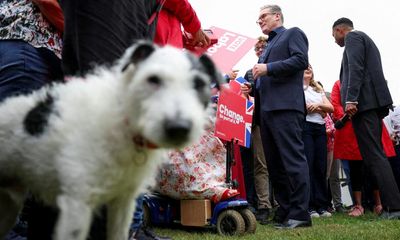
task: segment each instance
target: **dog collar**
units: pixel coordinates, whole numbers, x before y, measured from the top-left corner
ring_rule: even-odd
[[[141,136],[134,136],[132,139],[134,144],[142,148],[155,149],[159,148],[158,147],[157,145],[147,140]]]

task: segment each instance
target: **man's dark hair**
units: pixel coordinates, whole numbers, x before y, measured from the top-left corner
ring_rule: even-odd
[[[342,24],[350,27],[353,28],[353,23],[350,19],[343,17],[335,21],[332,27],[333,28],[339,25],[343,25]]]

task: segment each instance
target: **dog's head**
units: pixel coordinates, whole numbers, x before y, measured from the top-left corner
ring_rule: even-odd
[[[126,107],[130,108],[128,117],[129,125],[133,134],[160,147],[173,148],[179,148],[193,142],[199,138],[206,122],[210,97],[210,87],[212,82],[218,83],[221,76],[212,61],[206,56],[197,57],[187,52],[169,46],[160,48],[148,42],[140,42],[128,50],[120,64],[123,78],[126,83]]]

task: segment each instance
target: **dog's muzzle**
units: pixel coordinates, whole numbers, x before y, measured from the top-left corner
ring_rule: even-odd
[[[191,120],[179,119],[174,119],[172,120],[165,120],[164,125],[165,135],[169,142],[171,142],[179,145],[184,143],[188,140],[193,126],[193,122]]]

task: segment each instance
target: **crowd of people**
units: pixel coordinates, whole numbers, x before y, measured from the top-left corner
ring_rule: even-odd
[[[334,211],[345,212],[342,200],[339,171],[349,165],[347,177],[354,205],[347,211],[349,216],[357,217],[364,214],[364,206],[372,205],[371,210],[384,219],[398,219],[400,215],[398,179],[399,175],[398,164],[399,158],[394,149],[398,147],[398,131],[395,127],[398,107],[387,118],[386,123],[391,131],[389,135],[382,120],[394,106],[383,72],[379,51],[371,38],[363,32],[354,30],[353,23],[349,18],[341,18],[335,21],[332,27],[332,35],[339,46],[344,48],[340,77],[333,87],[329,100],[321,82],[315,80],[313,71],[308,58],[308,41],[304,32],[296,27],[288,29],[283,27],[283,14],[279,6],[275,5],[262,6],[257,22],[263,33],[268,36],[267,45],[251,71],[255,83],[242,85],[242,91],[254,96],[257,109],[252,116],[260,123],[263,148],[270,173],[270,179],[278,205],[272,220],[279,224],[275,227],[287,229],[312,226],[312,217],[330,217]],[[372,197],[371,202],[362,201],[362,194]]]
[[[345,212],[341,197],[339,174],[342,165],[349,165],[349,177],[354,205],[348,211],[349,216],[357,217],[363,215],[369,187],[372,198],[372,211],[384,219],[400,219],[400,109],[392,107],[393,103],[383,72],[379,51],[370,37],[363,32],[354,30],[353,23],[349,18],[340,18],[333,23],[332,34],[337,44],[344,49],[340,78],[335,84],[329,100],[321,83],[314,79],[314,72],[308,57],[309,44],[305,33],[297,27],[285,28],[283,13],[278,5],[267,5],[260,8],[257,22],[265,37],[259,37],[254,49],[259,61],[244,75],[248,83],[241,85],[243,95],[254,97],[255,105],[252,128],[252,144],[250,149],[241,148],[245,171],[247,199],[260,224],[274,223],[276,228],[287,229],[312,226],[312,217],[330,217],[334,211]],[[160,45],[169,44],[179,48],[184,46],[181,27],[192,36],[190,45],[204,47],[210,45],[210,40],[201,27],[200,21],[188,0],[125,0],[117,2],[103,0],[94,2],[73,0],[66,1],[48,0],[6,0],[0,2],[0,102],[11,96],[28,93],[56,81],[67,81],[70,75],[83,76],[97,65],[111,65],[136,39],[149,39]],[[6,239],[50,239],[58,210],[44,205],[29,196],[25,207],[15,228],[7,234]],[[143,195],[137,199],[137,208],[134,214],[130,235],[131,239],[169,239],[157,236],[142,225],[143,212],[142,207]],[[102,207],[99,215],[95,217],[90,234],[91,239],[105,239],[106,207]],[[0,213],[13,206],[11,197],[0,190]],[[0,237],[6,236],[6,229],[0,229]],[[20,226],[27,222],[29,227]]]

